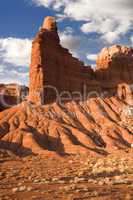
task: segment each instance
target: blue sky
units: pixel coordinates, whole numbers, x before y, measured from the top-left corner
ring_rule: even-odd
[[[87,64],[95,65],[96,54],[105,46],[111,46],[115,44],[121,44],[131,46],[133,45],[133,0],[109,0],[111,1],[103,0],[30,0],[5,0],[1,1],[0,10],[0,26],[1,24],[0,32],[0,82],[8,83],[9,82],[16,82],[22,84],[28,84],[28,76],[30,60],[31,42],[42,23],[45,16],[55,16],[58,22],[58,29],[61,40],[61,44],[65,47],[69,48],[72,53]]]

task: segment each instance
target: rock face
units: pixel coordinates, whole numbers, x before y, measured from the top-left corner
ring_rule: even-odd
[[[129,102],[132,98],[132,94],[133,88],[132,90],[133,76],[133,49],[125,46],[122,46],[116,45],[109,48],[104,48],[97,57],[97,62],[96,60],[97,65],[96,70],[96,76],[100,83],[101,87],[103,91],[107,91],[112,95],[118,95],[118,97],[124,99]]]
[[[0,84],[0,109],[1,111],[5,109],[9,108],[18,104],[21,103],[28,94],[28,88],[26,86],[22,86],[15,84]]]
[[[133,104],[132,86],[133,80],[133,50],[127,47],[115,46],[102,50],[98,57],[96,71],[89,67],[85,67],[83,63],[71,55],[67,49],[63,48],[60,44],[60,40],[57,31],[57,27],[54,18],[48,17],[44,22],[42,27],[33,42],[30,71],[30,79],[29,96],[27,102],[23,102],[18,106],[12,108],[0,113],[0,148],[9,149],[17,153],[24,152],[42,154],[63,154],[67,153],[70,154],[83,153],[107,155],[117,150],[124,150],[133,146],[133,140],[132,129],[133,131],[132,115],[127,115],[129,108],[132,110]],[[65,98],[71,95],[74,100],[60,102],[55,99],[60,95]],[[77,101],[77,96],[84,96],[84,93],[90,95]],[[129,116],[128,122],[124,120]],[[86,89],[84,92],[84,85]]]
[[[57,30],[56,24],[53,18],[47,17],[44,22],[43,25],[33,42],[32,49],[31,63],[30,72],[30,76],[29,99],[35,103],[49,103],[55,101],[60,95],[65,98],[68,97],[68,92],[73,96],[79,97],[78,93],[83,94],[84,92],[84,86],[85,88],[87,95],[89,91],[100,91],[100,87],[99,83],[95,79],[94,71],[89,67],[85,67],[83,63],[76,58],[71,55],[67,49],[63,48],[60,44],[60,40],[58,35]]]
[[[57,31],[57,27],[56,22],[54,17],[47,16],[49,17],[46,17],[42,26],[42,28],[47,30],[50,31]]]
[[[117,45],[114,45],[114,46],[107,48],[102,49],[102,50],[97,57],[97,69],[106,69],[110,67],[119,68],[119,69],[122,68],[126,68],[127,70],[127,67],[132,68],[133,58],[133,49],[129,47]]]
[[[101,92],[106,92],[110,95],[114,95],[118,94],[119,97],[129,99],[130,93],[128,88],[133,82],[133,49],[128,47],[120,46],[115,46],[108,48],[104,48],[98,56],[97,61],[97,66],[95,71],[89,66],[87,67],[80,61],[72,56],[67,49],[63,48],[60,44],[60,40],[58,35],[56,23],[54,17],[47,17],[44,21],[42,27],[36,36],[33,42],[32,51],[30,73],[29,101],[40,104],[45,104],[49,103],[63,99],[71,100],[72,98],[81,100],[81,96],[85,96],[83,97],[86,98],[91,95],[94,96],[100,96]]]
[[[123,82],[128,83],[128,84],[133,82],[133,49],[128,47],[116,45],[109,48],[104,48],[101,52],[97,57],[97,62],[96,60],[97,65],[97,69],[98,71],[100,70],[102,75],[105,76],[104,79],[110,79],[110,81],[117,82]]]

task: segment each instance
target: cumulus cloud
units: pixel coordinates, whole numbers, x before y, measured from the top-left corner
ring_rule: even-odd
[[[60,15],[59,16],[57,12],[57,17],[59,17],[59,19],[70,18],[77,21],[83,21],[83,26],[82,24],[81,30],[85,33],[96,32],[100,34],[100,38],[105,40],[109,43],[112,43],[118,40],[124,35],[132,28],[133,24],[133,1],[131,0],[113,0],[109,1],[105,0],[92,0],[94,1],[88,0],[61,0],[63,1],[55,0],[32,0],[37,6],[41,6],[50,7],[56,11],[60,11]]]
[[[28,85],[29,74],[28,71],[23,72],[21,71],[22,72],[17,71],[17,68],[14,69],[13,67],[9,66],[0,65],[0,83],[17,83],[23,85]],[[10,70],[10,74],[9,72]]]
[[[29,39],[23,39],[8,37],[10,38],[0,38],[0,64],[4,63],[13,65],[14,66],[28,66],[30,62],[31,43],[31,40]]]
[[[70,3],[66,5],[63,6],[65,6],[64,11],[65,14],[76,20],[84,20],[86,21],[94,19],[98,19],[103,18],[103,19],[107,18],[118,19],[125,19],[132,20],[133,14],[133,1],[131,0],[126,0],[126,3],[125,0],[113,0],[109,1],[105,0],[92,0],[94,1],[88,0],[78,0],[76,1],[70,1]]]
[[[24,84],[27,85],[28,83],[28,67],[30,63],[31,45],[31,41],[30,39],[26,39],[14,38],[11,37],[7,38],[0,38],[0,82],[9,83],[15,82],[20,84]]]
[[[131,43],[133,47],[133,36],[131,36]]]
[[[83,24],[81,28],[81,30],[85,33],[95,32],[100,34],[102,39],[107,41],[108,43],[112,43],[116,41],[120,40],[121,36],[125,35],[132,27],[132,25],[131,21],[126,20],[122,21],[114,20],[108,18],[108,19],[97,20],[91,21],[93,22]]]
[[[73,34],[73,30],[69,27],[67,27],[64,32],[61,32],[59,33],[60,37],[60,41],[62,46],[69,49],[71,52],[72,53],[75,55],[77,55],[77,51],[79,50],[81,44],[81,40],[80,36],[77,36]]]
[[[92,61],[96,61],[97,55],[98,54],[87,54],[87,56],[86,56],[88,60]]]
[[[0,65],[0,75],[3,75],[4,73],[4,69],[5,71],[6,66],[2,65]]]
[[[32,0],[33,3],[38,6],[50,7],[54,7],[52,8],[58,11],[61,7],[66,5],[66,4],[70,2],[70,0],[60,0],[62,1],[56,0]]]
[[[89,59],[87,59],[87,57],[85,53],[86,52],[91,52],[91,48],[94,44],[93,40],[89,40],[88,37],[87,37],[82,34],[79,35],[75,34],[74,30],[70,27],[66,27],[64,31],[63,32],[59,32],[60,40],[61,45],[65,48],[69,49],[69,50],[72,54],[75,57],[79,58],[79,59],[84,61],[87,65]],[[91,58],[90,61],[92,60]]]

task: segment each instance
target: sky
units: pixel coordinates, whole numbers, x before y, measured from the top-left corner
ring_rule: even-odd
[[[29,71],[32,41],[38,31],[46,16],[55,16],[58,26],[58,30],[62,46],[68,48],[73,55],[83,61],[86,65],[94,67],[97,55],[103,47],[108,47],[115,44],[119,44],[133,47],[133,0],[109,0],[111,1],[103,0],[34,0],[3,0],[0,4],[0,75],[0,83],[18,83],[24,85],[28,85]]]

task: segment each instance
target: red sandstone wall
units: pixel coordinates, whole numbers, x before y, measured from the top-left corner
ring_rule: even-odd
[[[41,99],[42,93],[45,98],[45,103],[52,101],[56,98],[56,93],[54,89],[46,88],[47,86],[51,86],[54,88],[56,88],[59,94],[64,91],[71,92],[71,94],[74,92],[79,92],[83,95],[84,86],[86,86],[87,92],[93,90],[100,91],[99,83],[95,80],[95,76],[93,70],[89,67],[85,67],[83,63],[76,58],[74,58],[70,52],[66,49],[61,46],[59,42],[59,38],[57,32],[53,31],[48,31],[42,28],[37,35],[33,42],[32,49],[32,54],[30,72],[30,96],[29,98],[31,101],[41,103]]]
[[[57,31],[56,25],[52,17],[52,21],[48,19],[48,23],[45,24],[43,28],[42,27],[33,41],[32,50],[30,74],[29,100],[35,103],[39,103],[40,104],[45,103],[49,103],[55,100],[57,96],[55,88],[59,94],[66,91],[75,96],[75,91],[83,95],[85,89],[87,96],[90,91],[95,91],[99,94],[104,91],[110,92],[110,95],[114,95],[118,93],[121,93],[119,85],[125,84],[129,84],[129,85],[133,83],[133,50],[130,48],[122,47],[118,46],[114,46],[108,49],[105,49],[98,55],[96,72],[90,67],[84,66],[83,62],[79,61],[78,59],[73,57],[69,51],[61,46],[59,37]]]

